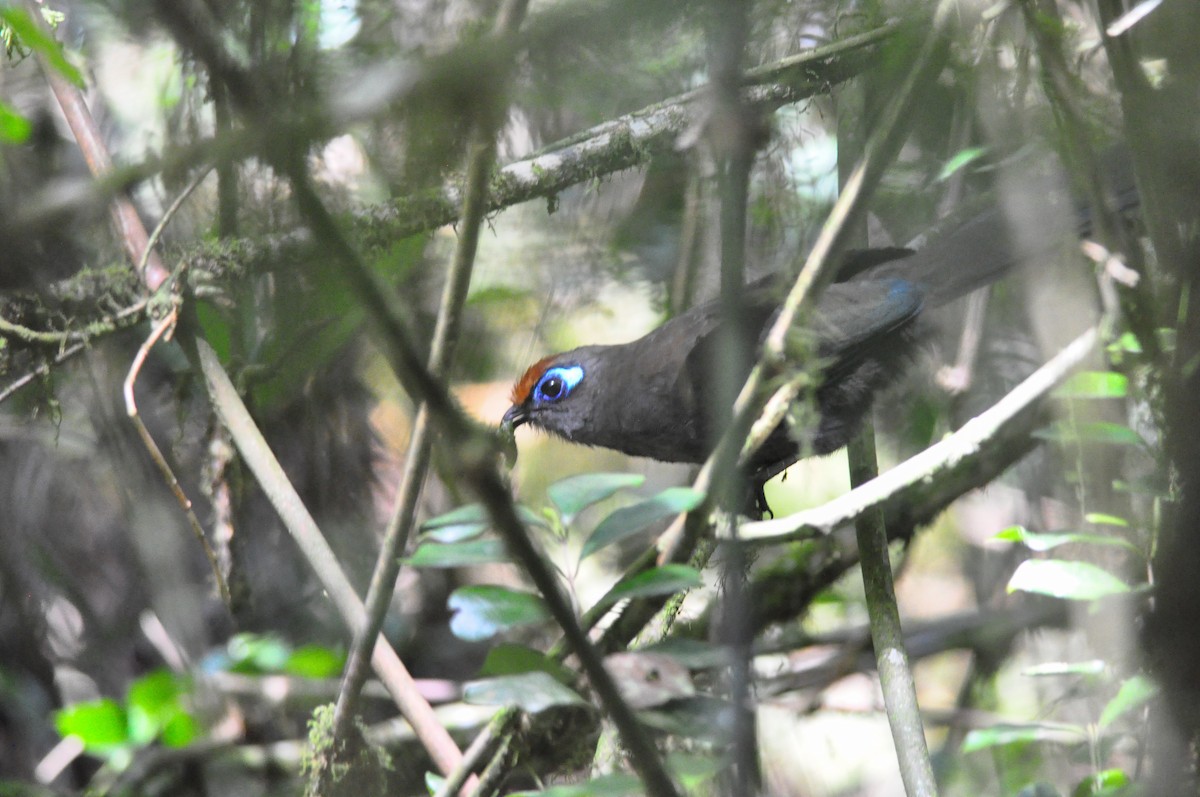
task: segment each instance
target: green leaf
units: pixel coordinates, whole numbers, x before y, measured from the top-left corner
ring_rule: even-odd
[[[1072,797],[1114,797],[1119,794],[1126,794],[1131,782],[1128,776],[1122,769],[1107,769],[1089,776],[1083,779],[1072,792]]]
[[[226,645],[232,663],[229,670],[237,673],[250,674],[277,673],[282,671],[291,653],[290,647],[279,638],[248,633],[234,635]]]
[[[425,521],[420,527],[422,537],[442,543],[454,543],[470,539],[479,535],[490,526],[490,519],[482,505],[474,504],[460,507],[450,512]]]
[[[716,744],[728,744],[733,730],[733,708],[728,702],[704,695],[674,700],[667,706],[639,712],[639,717],[646,724],[661,731],[690,738],[707,740]]]
[[[167,746],[177,748],[187,746],[199,736],[199,727],[195,718],[180,706],[175,709],[167,719],[163,726],[160,736],[162,743]]]
[[[224,365],[229,366],[233,356],[232,326],[226,314],[219,308],[207,300],[195,301],[196,316],[204,335],[205,340],[209,342],[220,361]]]
[[[473,585],[456,589],[448,598],[448,605],[454,612],[450,625],[452,632],[461,639],[472,641],[480,641],[513,627],[544,621],[548,615],[542,600],[538,595],[493,585]]]
[[[1057,422],[1046,428],[1038,430],[1032,434],[1036,438],[1053,442],[1070,444],[1083,443],[1092,443],[1127,446],[1140,446],[1144,443],[1139,435],[1127,426],[1109,422],[1093,422],[1073,425],[1065,422]]]
[[[449,568],[508,561],[507,551],[502,541],[490,539],[445,544],[429,542],[421,544],[410,558],[405,561],[413,567],[442,568]]]
[[[1141,707],[1158,694],[1159,688],[1154,682],[1142,675],[1135,675],[1125,680],[1115,696],[1109,702],[1102,711],[1099,721],[1099,727],[1104,728],[1110,725],[1117,719],[1127,713]]]
[[[1131,332],[1124,332],[1113,342],[1109,344],[1106,348],[1110,353],[1123,352],[1136,354],[1140,354],[1143,350],[1139,340],[1136,335]]]
[[[1057,723],[1032,723],[1028,724],[1000,724],[987,728],[975,729],[969,732],[963,741],[961,749],[963,754],[991,748],[1024,743],[1049,743],[1073,745],[1085,742],[1088,737],[1085,729],[1076,725]]]
[[[639,779],[630,773],[613,773],[595,778],[584,783],[557,785],[541,791],[529,791],[513,793],[510,797],[634,797],[645,793]]]
[[[341,673],[344,667],[346,658],[344,654],[319,645],[307,645],[296,649],[288,658],[284,666],[284,671],[290,675],[309,678],[328,678],[335,677]]]
[[[21,144],[27,141],[32,132],[32,123],[6,103],[0,101],[0,142],[11,144]]]
[[[701,669],[726,666],[730,660],[728,650],[708,642],[677,637],[670,637],[640,650],[670,656],[689,669]]]
[[[1128,390],[1128,380],[1125,375],[1110,371],[1082,371],[1074,374],[1061,386],[1054,391],[1055,397],[1069,399],[1109,399],[1126,397]]]
[[[547,673],[535,672],[467,682],[462,697],[467,704],[516,706],[527,712],[535,714],[553,706],[588,705],[577,693],[560,683]]]
[[[445,782],[445,778],[433,772],[426,771],[424,779],[427,790],[430,795],[435,795]]]
[[[428,520],[421,524],[422,538],[444,543],[452,543],[464,541],[475,537],[491,526],[491,520],[482,504],[471,504],[456,509],[450,512]],[[547,522],[527,507],[517,504],[518,517],[527,525],[545,527]]]
[[[728,761],[717,755],[700,755],[680,753],[670,753],[668,757],[668,767],[688,793],[693,793],[718,774],[728,765]]]
[[[1090,563],[1060,560],[1027,560],[1019,565],[1009,581],[1008,592],[1023,591],[1072,600],[1091,600],[1116,594],[1129,593],[1130,587],[1110,573]]]
[[[128,715],[127,720],[129,740],[136,744],[147,744],[157,738],[169,721],[181,712],[179,699],[181,689],[178,679],[167,670],[159,669],[138,679],[130,686],[126,702]]]
[[[940,182],[945,180],[963,168],[979,158],[985,153],[985,148],[974,147],[961,150],[948,161],[943,167],[936,180]]]
[[[130,743],[127,718],[125,712],[117,702],[108,698],[75,704],[55,713],[55,727],[63,737],[74,736],[80,739],[89,751],[94,751]]]
[[[620,490],[639,487],[645,480],[645,476],[638,474],[614,473],[593,473],[573,476],[556,482],[547,488],[547,496],[557,508],[567,523],[586,508],[613,495]]]
[[[581,552],[582,559],[609,545],[636,534],[658,521],[693,509],[702,502],[704,495],[688,487],[676,487],[665,490],[649,500],[615,511],[601,522],[586,541]]]
[[[503,643],[490,649],[479,673],[480,677],[492,677],[512,675],[531,672],[545,672],[561,682],[568,683],[573,680],[574,674],[566,667],[542,653],[526,646],[513,643]]]
[[[596,608],[609,606],[628,598],[646,597],[671,594],[701,586],[702,580],[699,571],[689,566],[680,564],[669,564],[631,575],[618,582],[596,603]]]
[[[994,539],[1020,543],[1034,551],[1043,552],[1069,543],[1079,543],[1121,547],[1138,553],[1137,547],[1124,538],[1078,532],[1040,533],[1031,532],[1020,526],[1014,526],[995,534]]]
[[[84,88],[83,76],[65,57],[61,46],[32,19],[24,9],[12,6],[0,5],[0,19],[9,25],[23,45],[44,55],[51,67],[77,87]]]

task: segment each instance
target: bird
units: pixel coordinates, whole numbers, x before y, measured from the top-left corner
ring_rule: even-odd
[[[613,345],[588,345],[542,358],[527,368],[512,388],[512,405],[502,418],[502,426],[514,428],[527,424],[573,442],[667,462],[702,463],[715,444],[716,415],[709,403],[723,319],[720,300],[711,300],[677,316],[635,341]],[[755,490],[755,505],[762,510],[761,485],[805,454],[828,454],[844,446],[860,425],[877,393],[897,378],[918,343],[916,324],[930,293],[917,281],[891,276],[874,279],[870,268],[848,281],[835,283],[825,290],[806,328],[813,334],[812,346],[820,363],[820,383],[813,394],[817,421],[811,429],[791,430],[781,423],[744,467]],[[747,285],[744,297],[744,332],[758,343],[776,316],[781,295],[770,276]],[[910,250],[889,249],[854,254],[846,260],[852,269],[861,259],[889,260],[911,257]],[[734,376],[739,384],[746,378],[750,363]]]
[[[817,363],[817,384],[808,397],[815,410],[799,429],[782,422],[742,467],[753,493],[745,511],[769,511],[762,493],[762,484],[804,456],[828,454],[845,446],[861,426],[876,397],[903,373],[920,346],[922,314],[999,278],[1031,254],[1010,241],[1005,219],[999,208],[993,205],[916,251],[897,247],[850,251],[841,262],[834,282],[823,291],[805,326]],[[500,428],[512,430],[526,424],[569,441],[667,462],[703,463],[714,448],[722,410],[728,416],[729,408],[713,407],[714,381],[719,378],[717,352],[726,315],[718,298],[681,313],[635,341],[612,345],[587,345],[538,359],[515,382]],[[742,297],[740,337],[757,348],[777,315],[782,295],[777,278],[769,276],[747,284]],[[1082,234],[1090,229],[1090,219],[1081,205],[1075,231]],[[739,386],[749,373],[749,361],[733,377]]]

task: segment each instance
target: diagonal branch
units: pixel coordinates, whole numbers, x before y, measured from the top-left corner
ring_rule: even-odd
[[[969,421],[955,433],[868,482],[822,506],[777,519],[747,523],[742,528],[740,537],[748,544],[760,546],[824,536],[849,525],[865,513],[883,510],[888,527],[909,528],[931,520],[957,497],[994,479],[1018,457],[1035,444],[1029,435],[1044,422],[1045,399],[1050,392],[1092,353],[1099,333],[1090,328],[985,412]]]

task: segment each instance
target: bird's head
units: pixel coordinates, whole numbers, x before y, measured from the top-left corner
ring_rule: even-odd
[[[587,392],[584,384],[588,376],[587,369],[581,361],[570,353],[543,358],[529,367],[514,385],[511,395],[512,405],[504,415],[502,424],[514,428],[525,423],[570,438],[571,432],[582,422],[580,394]]]

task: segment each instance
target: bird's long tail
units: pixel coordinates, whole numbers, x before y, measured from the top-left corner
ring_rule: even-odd
[[[1092,219],[1088,204],[1076,201],[1064,187],[1059,171],[1050,168],[1004,181],[996,195],[981,207],[973,207],[953,216],[909,246],[916,251],[912,255],[863,270],[852,279],[897,277],[922,286],[928,306],[938,306],[994,281],[1016,267],[1042,260],[1092,232]],[[1115,147],[1105,153],[1102,165],[1114,207],[1122,213],[1132,210],[1140,203],[1127,148]]]

